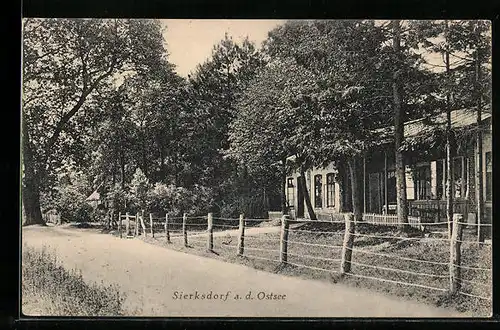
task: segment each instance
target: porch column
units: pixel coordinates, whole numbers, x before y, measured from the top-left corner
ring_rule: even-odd
[[[366,156],[367,155],[363,154],[363,213],[366,213]]]
[[[443,198],[441,199],[445,200],[446,198],[446,179],[448,175],[446,168],[446,159],[444,159],[442,163],[443,163],[443,170],[442,187],[442,194]]]
[[[468,178],[466,176],[466,167],[468,163],[466,160],[467,160],[467,157],[465,156],[463,157],[462,158],[462,169],[461,192],[461,198],[465,198],[466,196],[466,185],[465,181],[467,180],[468,182]],[[466,217],[465,219],[467,219]]]
[[[384,197],[385,213],[388,214],[388,187],[387,178],[388,174],[387,165],[387,153],[388,152],[384,151]]]

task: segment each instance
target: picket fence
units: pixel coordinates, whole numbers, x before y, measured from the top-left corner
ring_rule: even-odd
[[[399,222],[397,215],[387,214],[364,213],[363,216],[363,220],[365,223],[372,224],[390,226],[398,226]],[[420,217],[408,216],[408,222],[410,227],[421,230],[425,229],[421,221]]]

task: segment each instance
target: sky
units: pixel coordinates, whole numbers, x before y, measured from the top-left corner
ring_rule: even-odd
[[[161,22],[166,28],[164,35],[167,45],[167,49],[170,54],[169,57],[170,62],[176,65],[176,70],[179,75],[186,77],[192,71],[210,57],[213,46],[223,39],[226,32],[236,41],[240,41],[247,37],[258,46],[266,39],[269,31],[285,22],[280,20],[213,20],[165,19]]]
[[[258,46],[267,38],[268,32],[277,26],[286,22],[283,20],[269,20],[207,19],[163,19],[160,20],[164,27],[164,36],[169,54],[169,61],[176,65],[176,70],[179,75],[187,77],[189,73],[195,70],[197,65],[203,63],[210,57],[213,47],[223,39],[226,32],[236,41],[242,41],[246,36]],[[443,71],[443,60],[439,54],[427,54],[423,53],[424,57],[431,62],[439,66],[426,66],[433,71]]]

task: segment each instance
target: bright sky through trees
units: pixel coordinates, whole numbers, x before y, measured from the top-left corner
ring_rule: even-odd
[[[197,65],[202,63],[209,58],[213,47],[223,39],[226,32],[237,41],[241,41],[246,37],[260,46],[261,42],[266,39],[269,31],[285,21],[277,20],[213,20],[205,19],[201,20],[173,19],[166,19],[161,22],[168,28],[163,32],[167,43],[167,49],[170,54],[169,60],[176,65],[176,70],[179,75],[186,77]]]

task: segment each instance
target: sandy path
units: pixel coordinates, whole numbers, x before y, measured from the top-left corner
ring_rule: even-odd
[[[345,286],[295,278],[259,271],[245,266],[227,263],[217,260],[187,254],[148,244],[138,239],[122,239],[90,230],[76,230],[72,229],[29,227],[23,229],[23,243],[39,247],[46,245],[51,247],[68,268],[80,268],[85,279],[110,284],[116,282],[127,295],[125,307],[131,313],[143,316],[156,316],[173,317],[177,316],[250,317],[459,317],[464,315],[454,311],[403,300],[360,289]],[[177,296],[182,292],[186,294],[207,293],[211,292],[225,296],[229,290],[228,300],[174,299],[177,290]],[[256,297],[259,292],[272,293],[286,296],[284,300],[260,300]],[[250,290],[252,294],[253,300],[244,299]],[[234,299],[237,293],[240,297],[239,301]]]

